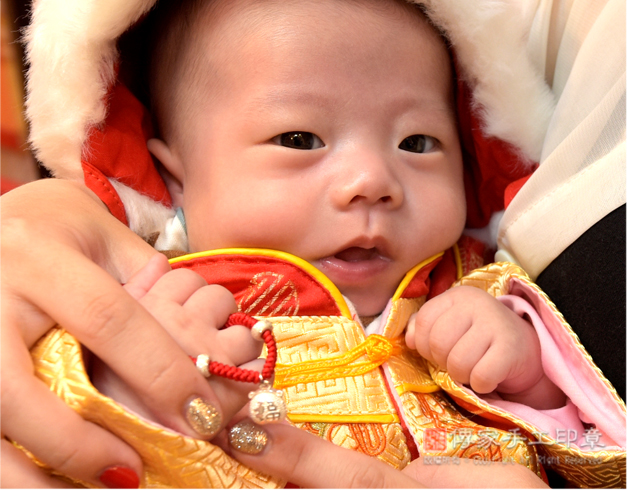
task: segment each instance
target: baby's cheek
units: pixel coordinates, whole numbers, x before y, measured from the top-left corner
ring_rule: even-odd
[[[226,199],[220,204],[215,203],[200,213],[196,209],[186,212],[187,225],[191,251],[200,251],[232,247],[267,248],[296,253],[294,246],[307,232],[308,217],[316,209],[305,209],[290,195],[273,193],[268,190],[264,195],[250,194],[244,199],[232,199],[227,203]]]

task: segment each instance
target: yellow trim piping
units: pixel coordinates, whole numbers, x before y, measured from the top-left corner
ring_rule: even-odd
[[[290,421],[296,423],[312,422],[313,423],[378,423],[395,423],[399,422],[399,418],[397,414],[363,415],[331,415],[309,414],[288,414],[287,416]]]
[[[294,255],[288,253],[275,250],[251,248],[229,248],[225,249],[219,249],[189,254],[171,259],[170,264],[181,262],[185,260],[222,255],[239,255],[252,256],[257,255],[279,259],[293,264],[302,269],[315,278],[331,295],[335,301],[342,315],[348,319],[352,319],[352,315],[349,308],[340,291],[327,276],[309,263],[302,259]]]
[[[426,266],[444,254],[444,252],[441,252],[423,261],[414,267],[408,272],[406,274],[401,282],[397,288],[392,300],[398,300],[402,295],[404,291],[407,287],[418,271]]]
[[[433,393],[442,390],[439,386],[435,384],[425,386],[423,385],[418,385],[410,383],[403,383],[395,388],[399,395],[409,392],[420,393]]]
[[[462,263],[461,256],[458,245],[454,243],[453,247],[454,259],[456,264],[457,276],[457,280],[461,279],[463,275]]]

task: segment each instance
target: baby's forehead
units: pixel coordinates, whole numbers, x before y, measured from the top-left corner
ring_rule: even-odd
[[[396,42],[395,25],[404,24],[416,29],[432,31],[434,43],[445,44],[419,8],[402,0],[218,0],[204,1],[192,0],[181,2],[170,0],[168,10],[162,16],[162,22],[158,29],[157,49],[153,51],[153,71],[151,92],[156,96],[156,119],[159,126],[176,125],[168,119],[181,116],[177,112],[184,108],[192,117],[196,100],[200,97],[207,98],[218,97],[225,84],[220,82],[229,65],[242,49],[252,48],[271,53],[273,46],[295,39],[303,41],[303,32],[323,32],[327,42],[343,42],[343,33],[338,30],[338,19],[351,29],[366,28],[364,17],[371,22],[379,16],[388,20],[375,23],[378,31],[385,32],[390,43]],[[306,45],[302,44],[297,55],[306,57],[309,49],[316,49],[315,44]],[[264,65],[260,62],[258,69],[263,71]],[[350,46],[347,57],[352,49],[360,46]],[[416,46],[418,58],[421,48]],[[285,59],[285,64],[289,64],[291,59]]]
[[[436,30],[423,12],[419,4],[410,3],[405,0],[335,0],[329,1],[303,0],[194,0],[189,2],[187,7],[181,6],[181,15],[176,16],[183,27],[181,31],[190,47],[202,50],[208,49],[215,52],[228,48],[228,43],[238,42],[251,32],[263,27],[266,23],[272,23],[275,29],[273,38],[278,39],[285,35],[287,27],[291,30],[306,29],[305,21],[308,13],[315,18],[316,26],[321,30],[330,25],[336,27],[333,18],[339,15],[349,24],[363,8],[383,16],[390,16],[399,19],[417,19],[422,27],[427,26],[436,33]],[[325,34],[330,37],[341,37],[342,33],[335,30],[330,30]],[[394,27],[388,23],[382,22],[379,27],[382,30],[388,29],[393,31]],[[207,36],[213,42],[207,46]]]

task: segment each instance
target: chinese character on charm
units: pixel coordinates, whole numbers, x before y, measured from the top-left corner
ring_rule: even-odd
[[[287,412],[286,404],[283,395],[283,391],[273,389],[270,385],[268,381],[263,381],[259,389],[249,394],[250,402],[249,412],[252,420],[258,424],[263,424],[279,422],[285,419]]]

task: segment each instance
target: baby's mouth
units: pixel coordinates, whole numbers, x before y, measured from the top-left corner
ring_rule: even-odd
[[[380,253],[376,247],[366,249],[361,247],[350,247],[334,255],[335,258],[346,262],[356,262],[369,261],[381,257]]]
[[[391,263],[391,259],[381,248],[377,247],[366,248],[357,246],[350,246],[332,255],[319,260],[315,265],[333,281],[339,287],[349,287],[360,286],[374,279],[387,270]]]

